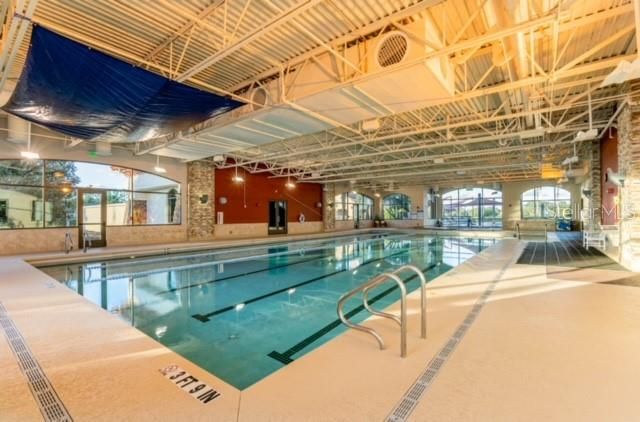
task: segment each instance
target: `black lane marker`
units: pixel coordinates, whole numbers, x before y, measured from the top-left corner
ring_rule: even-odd
[[[287,291],[292,288],[297,288],[332,276],[341,273],[348,271],[347,269],[342,269],[313,278],[272,292],[241,302],[245,304],[245,305],[259,301],[264,299]],[[192,317],[204,323],[210,321],[210,317],[233,310],[236,305],[232,305],[204,314],[194,314]],[[408,252],[412,249],[410,247],[409,249],[397,252],[393,254],[372,260],[364,262],[361,266],[380,261]]]
[[[322,256],[308,259],[280,265],[247,272],[233,275],[217,279],[210,280],[200,283],[191,284],[170,289],[159,292],[157,294],[171,293],[180,290],[193,287],[197,287],[202,285],[214,283],[228,280],[249,275],[251,275],[266,271],[279,269],[291,266],[327,258],[329,256]]]
[[[305,348],[342,324],[341,320],[338,318],[333,321],[311,335],[296,344],[282,353],[275,351],[270,352],[268,356],[286,365],[293,362],[292,356]],[[393,286],[383,291],[369,300],[369,304],[373,304],[382,299],[398,288],[398,286],[394,284]],[[349,319],[364,310],[364,305],[360,305],[348,312],[344,315]],[[415,274],[404,280],[405,284],[418,277]],[[432,264],[421,271],[426,272],[436,267],[436,265]]]

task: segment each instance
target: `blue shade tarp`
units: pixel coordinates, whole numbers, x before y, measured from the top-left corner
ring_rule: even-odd
[[[24,68],[12,97],[3,108],[7,112],[61,133],[86,140],[95,140],[121,142],[142,141],[185,129],[195,124],[243,105],[243,103],[213,94],[176,82],[102,53],[50,31],[40,26],[33,26],[30,47]]]

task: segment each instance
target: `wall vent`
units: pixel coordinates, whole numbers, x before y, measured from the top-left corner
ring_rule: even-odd
[[[262,87],[257,87],[251,94],[250,100],[252,101],[251,106],[252,111],[255,111],[261,109],[268,104],[268,94],[266,90]]]
[[[378,65],[383,68],[391,66],[400,63],[407,56],[409,45],[409,41],[407,37],[404,33],[397,31],[393,31],[386,35],[378,44],[376,58]]]

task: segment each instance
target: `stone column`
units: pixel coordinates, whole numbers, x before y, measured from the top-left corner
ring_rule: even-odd
[[[634,80],[629,85],[631,105],[627,104],[618,119],[619,146],[618,151],[618,169],[620,174],[624,176],[624,187],[620,188],[620,248],[620,259],[622,264],[633,271],[640,271],[640,80]]]
[[[591,194],[589,202],[589,208],[584,220],[585,228],[590,229],[601,223],[601,209],[602,205],[601,182],[601,152],[600,139],[595,139],[591,141],[591,176],[590,178]]]
[[[335,185],[332,183],[328,183],[323,186],[322,204],[323,210],[323,231],[330,231],[335,229],[335,210],[334,206],[335,196]]]
[[[212,162],[206,161],[195,161],[188,163],[187,169],[188,214],[187,222],[189,240],[195,240],[199,241],[212,240],[214,236],[215,220],[215,167]]]

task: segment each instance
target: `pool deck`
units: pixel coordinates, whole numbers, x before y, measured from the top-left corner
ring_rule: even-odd
[[[480,421],[626,421],[639,419],[640,403],[635,396],[640,388],[640,288],[608,283],[614,279],[634,276],[623,271],[583,269],[576,275],[571,268],[548,270],[543,266],[515,264],[526,243],[505,239],[428,284],[428,339],[419,339],[419,291],[408,295],[409,330],[407,359],[399,356],[399,329],[390,321],[372,317],[365,324],[378,330],[389,345],[381,352],[371,337],[351,330],[302,357],[242,392],[204,371],[16,257],[0,258],[0,302],[7,312],[0,307],[0,369],[3,373],[0,397],[0,420],[65,420],[43,417],[35,396],[41,393],[33,383],[34,395],[18,358],[28,353],[39,366],[63,409],[76,421],[94,420],[337,421],[404,420],[427,421],[475,420]],[[221,394],[206,404],[194,398],[158,371],[176,364]],[[17,331],[28,348],[14,352],[8,343],[10,337],[15,349]],[[14,336],[7,335],[8,324],[15,325]],[[398,303],[389,308],[397,312]]]

